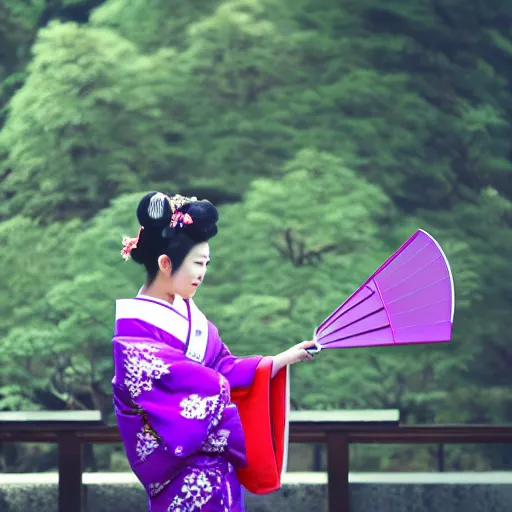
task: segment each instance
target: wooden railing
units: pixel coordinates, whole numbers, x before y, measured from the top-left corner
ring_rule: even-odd
[[[319,413],[317,418],[323,417],[323,420],[313,419],[300,413],[291,418],[290,427],[290,443],[324,443],[327,448],[328,495],[329,512],[350,512],[349,493],[349,445],[363,443],[424,444],[435,444],[512,443],[512,426],[468,425],[399,426],[397,421],[389,417],[379,420],[374,414],[373,419],[364,419],[345,413],[330,414]],[[117,427],[101,425],[99,418],[77,414],[73,421],[69,418],[51,419],[44,421],[29,420],[26,414],[10,420],[5,418],[5,413],[0,413],[0,442],[34,442],[57,443],[59,447],[59,512],[82,512],[82,445],[88,443],[117,443],[121,441]]]

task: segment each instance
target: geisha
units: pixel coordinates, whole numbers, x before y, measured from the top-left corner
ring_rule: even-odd
[[[130,466],[147,492],[150,512],[189,511],[239,512],[244,510],[242,485],[252,492],[265,493],[278,489],[286,461],[288,392],[287,387],[287,366],[313,357],[306,351],[314,342],[303,342],[273,357],[256,356],[243,358],[234,357],[220,339],[217,329],[196,306],[192,299],[204,279],[210,258],[208,240],[217,233],[218,211],[209,201],[153,192],[142,198],[136,214],[141,226],[137,238],[123,240],[122,256],[145,266],[147,278],[137,297],[117,300],[113,349],[115,372],[113,383],[115,413]]]

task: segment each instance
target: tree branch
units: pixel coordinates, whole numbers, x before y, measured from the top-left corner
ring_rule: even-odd
[[[278,241],[271,241],[271,245],[278,250],[278,251],[283,258],[291,261],[292,265],[296,267],[307,265],[313,265],[322,261],[322,255],[337,249],[339,244],[331,243],[327,244],[310,249],[307,249],[307,241],[299,236],[294,236],[293,229],[289,228],[282,232],[281,234],[284,240],[284,245]]]

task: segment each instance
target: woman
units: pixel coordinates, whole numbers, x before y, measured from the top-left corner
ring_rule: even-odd
[[[145,196],[138,205],[137,216],[141,226],[137,239],[123,239],[122,256],[145,266],[148,279],[136,298],[118,300],[116,304],[116,324],[113,344],[115,371],[113,386],[116,416],[130,465],[148,493],[150,512],[195,511],[236,512],[244,510],[239,474],[248,482],[257,473],[273,471],[274,465],[259,461],[269,446],[274,456],[275,439],[265,442],[264,430],[286,442],[279,428],[274,428],[272,415],[282,418],[282,414],[269,401],[269,394],[277,396],[271,387],[286,366],[311,358],[304,348],[313,346],[313,342],[304,342],[271,358],[254,357],[240,358],[233,357],[219,338],[217,330],[196,307],[192,299],[204,279],[210,258],[208,240],[217,233],[218,212],[210,202],[153,192]],[[258,422],[263,429],[258,434],[261,451],[254,441]],[[273,488],[265,481],[261,488]],[[239,406],[232,402],[237,395]],[[261,385],[256,391],[256,379]]]

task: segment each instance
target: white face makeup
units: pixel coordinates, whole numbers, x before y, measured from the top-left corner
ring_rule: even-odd
[[[195,295],[199,285],[202,283],[206,274],[208,264],[210,260],[210,251],[208,242],[203,242],[193,247],[184,260],[182,264],[176,272],[172,273],[172,282],[173,292],[186,299],[191,298]]]

